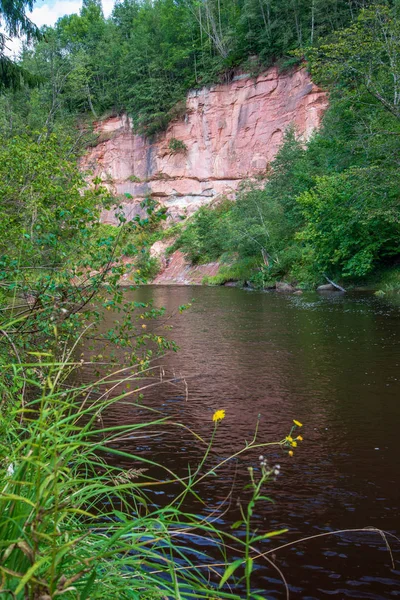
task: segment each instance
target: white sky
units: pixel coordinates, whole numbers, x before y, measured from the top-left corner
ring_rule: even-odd
[[[33,11],[27,13],[30,19],[39,27],[46,25],[52,26],[59,18],[67,14],[78,13],[82,5],[82,0],[40,0],[33,6]],[[8,52],[6,54],[13,55],[17,54],[20,48],[20,41],[16,39],[7,42]],[[111,14],[115,1],[116,0],[102,0],[104,14],[107,18]]]

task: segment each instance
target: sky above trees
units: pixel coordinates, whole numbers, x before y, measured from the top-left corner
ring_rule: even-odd
[[[27,13],[28,17],[40,28],[44,25],[51,26],[55,24],[57,20],[63,16],[75,13],[78,14],[82,6],[82,0],[39,0],[34,6],[32,11]],[[17,39],[13,39],[7,43],[6,55],[12,56],[17,55],[21,47],[21,40]],[[114,6],[115,0],[102,0],[103,11],[106,18],[110,15]],[[0,24],[0,31],[3,30]]]

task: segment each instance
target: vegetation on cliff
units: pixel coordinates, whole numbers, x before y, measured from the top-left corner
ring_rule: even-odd
[[[249,279],[261,287],[278,278],[287,277],[303,285],[311,285],[323,281],[324,276],[355,282],[371,278],[376,282],[385,270],[398,271],[400,248],[399,109],[400,21],[397,9],[378,5],[362,10],[351,26],[340,31],[306,52],[315,80],[330,89],[330,105],[321,128],[306,145],[298,138],[294,129],[287,130],[284,143],[272,165],[266,183],[255,182],[242,189],[235,203],[222,204],[218,210],[201,209],[174,245],[181,248],[192,261],[222,260],[235,267],[224,266],[215,282],[237,278],[238,266],[244,265],[240,279]],[[390,285],[399,286],[394,273]]]

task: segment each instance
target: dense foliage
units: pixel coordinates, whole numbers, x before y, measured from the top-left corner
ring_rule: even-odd
[[[43,28],[41,40],[23,50],[20,66],[41,82],[39,86],[6,91],[0,96],[0,130],[5,139],[21,135],[35,137],[35,130],[47,138],[54,134],[62,141],[72,129],[77,149],[88,141],[86,132],[91,121],[108,112],[129,111],[136,129],[151,135],[165,127],[170,119],[184,115],[183,98],[189,88],[231,78],[235,65],[254,73],[277,60],[288,66],[306,58],[314,80],[330,90],[330,105],[320,132],[305,146],[294,130],[287,131],[285,144],[271,167],[267,184],[242,190],[235,206],[222,206],[213,214],[203,208],[175,245],[182,247],[194,263],[223,255],[229,264],[241,259],[261,270],[260,282],[287,275],[303,283],[320,281],[324,274],[334,277],[364,277],[383,265],[394,263],[398,254],[398,156],[400,89],[400,23],[397,4],[336,2],[331,7],[314,0],[294,2],[210,0],[200,4],[191,0],[144,3],[128,0],[117,3],[109,20],[104,18],[99,0],[85,0],[80,13],[61,18],[53,28]],[[171,140],[170,152],[185,152],[177,140]]]
[[[321,0],[210,0],[203,2],[192,0],[141,2],[137,0],[122,0],[115,5],[111,18],[104,18],[99,0],[84,0],[80,14],[62,17],[53,28],[42,28],[43,39],[32,49],[26,48],[22,58],[22,66],[31,73],[40,76],[43,85],[31,95],[27,90],[17,98],[25,107],[24,119],[37,117],[38,100],[47,112],[47,119],[50,123],[58,116],[90,111],[95,118],[107,111],[128,111],[137,129],[150,135],[166,126],[169,120],[181,112],[179,101],[183,101],[187,90],[220,80],[229,81],[233,74],[233,68],[240,65],[253,74],[278,60],[286,67],[299,61],[291,52],[312,46],[318,39],[352,22],[361,8],[368,5],[368,0],[337,0],[329,6]]]
[[[390,268],[398,269],[400,249],[399,107],[400,39],[399,31],[400,21],[397,9],[379,5],[361,11],[355,22],[308,51],[312,71],[316,80],[330,88],[330,105],[321,128],[305,146],[292,128],[287,131],[285,141],[271,167],[271,171],[266,184],[257,183],[243,190],[234,204],[221,216],[221,212],[204,209],[195,217],[174,245],[183,249],[192,260],[203,261],[223,255],[228,264],[246,261],[249,268],[244,270],[240,279],[250,278],[259,285],[266,285],[273,279],[287,277],[305,285],[323,282],[325,276],[344,280],[359,281]],[[237,268],[225,267],[215,282],[236,278]]]

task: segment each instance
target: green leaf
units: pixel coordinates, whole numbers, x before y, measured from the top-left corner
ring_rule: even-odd
[[[253,559],[249,558],[246,560],[245,571],[245,577],[248,578],[249,578],[253,569],[254,562]]]
[[[85,600],[87,599],[89,595],[94,582],[97,574],[96,568],[94,568],[89,577],[84,588],[81,593],[80,598],[79,600]]]
[[[271,498],[261,495],[257,497],[257,500],[264,500],[269,502],[273,502],[273,500]]]
[[[20,581],[20,582],[15,591],[16,596],[17,595],[22,591],[26,584],[36,571],[45,563],[50,559],[47,555],[34,563],[26,572]]]
[[[252,543],[255,543],[259,541],[280,535],[287,532],[289,530],[287,529],[281,529],[283,530],[278,530],[261,535],[256,537],[252,539]]]
[[[223,575],[219,584],[219,588],[221,588],[231,576],[239,566],[243,563],[243,559],[237,559],[237,560],[230,564],[225,571],[224,575]]]

